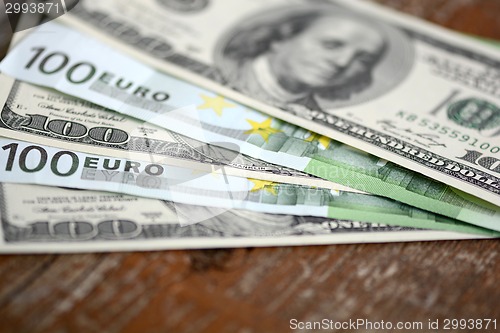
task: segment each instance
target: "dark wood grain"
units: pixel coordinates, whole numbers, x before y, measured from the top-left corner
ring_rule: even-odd
[[[347,245],[242,249],[70,255],[0,256],[0,315],[2,332],[38,331],[55,332],[143,332],[147,331],[166,332],[264,332],[287,331],[290,319],[311,320],[326,318],[338,321],[361,318],[372,320],[397,321],[406,320],[426,322],[430,319],[459,318],[498,318],[500,293],[498,287],[499,267],[498,240],[482,241],[460,241]]]
[[[374,0],[374,1],[404,12],[420,17],[432,22],[457,31],[495,39],[500,39],[500,22],[499,18],[500,12],[500,1],[496,0]]]
[[[422,321],[450,318],[496,318],[500,326],[500,278],[499,257],[500,243],[496,240],[479,241],[456,241],[265,248],[69,255],[34,255],[0,256],[0,332],[287,332],[292,318],[303,321],[327,319],[342,321],[359,318],[374,321]],[[382,3],[457,30],[500,40],[500,0],[377,0]]]

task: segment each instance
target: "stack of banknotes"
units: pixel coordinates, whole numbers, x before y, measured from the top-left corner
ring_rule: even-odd
[[[17,36],[10,50],[0,65],[0,98],[2,105],[0,125],[0,176],[1,252],[62,252],[323,244],[485,238],[500,236],[500,47],[446,30],[366,1],[210,0],[181,1],[171,0],[82,0],[66,14]]]

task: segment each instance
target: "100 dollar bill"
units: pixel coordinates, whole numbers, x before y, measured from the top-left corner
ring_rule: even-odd
[[[135,119],[103,108],[90,102],[15,80],[0,73],[0,102],[4,104],[0,112],[0,135],[10,138],[106,156],[146,160],[153,158],[161,159],[164,163],[212,172],[224,172],[229,175],[320,187],[341,190],[356,191],[342,185],[313,176],[309,174],[249,157],[229,149],[204,143],[156,126],[151,123]],[[100,135],[107,133],[106,137]]]
[[[215,174],[201,174],[192,170],[161,164],[161,162],[148,162],[100,156],[0,138],[0,182],[11,183],[23,183],[106,191],[172,201],[179,203],[200,205],[223,209],[240,209],[268,213],[336,218],[368,222],[484,234],[497,236],[498,232],[478,227],[403,204],[393,200],[371,195],[280,183]],[[195,223],[200,221],[187,220],[186,223]]]
[[[367,192],[389,197],[420,208],[492,229],[499,229],[500,208],[461,191],[363,152],[289,124],[271,118],[189,84],[159,73],[125,56],[95,40],[57,24],[47,23],[20,43],[4,60],[0,66],[2,70],[21,79],[49,86],[143,120],[190,136],[205,142],[237,144],[242,153],[271,162],[307,172]],[[70,134],[75,129],[69,121],[66,128]],[[105,53],[110,61],[98,56]],[[124,74],[122,68],[128,68]]]
[[[478,235],[375,224],[345,220],[287,215],[277,215],[237,210],[219,212],[209,207],[194,206],[165,201],[135,197],[105,192],[87,191],[33,185],[0,183],[0,253],[59,252],[123,251],[225,247],[302,245],[374,242],[410,241],[483,238]],[[181,226],[184,216],[200,220],[196,225]]]
[[[110,45],[133,54],[141,60],[182,78],[276,117],[353,146],[428,176],[500,206],[500,83],[500,52],[496,49],[401,13],[395,13],[365,1],[333,0],[329,1],[285,0],[257,1],[232,0],[205,2],[205,5],[180,10],[160,1],[83,0],[72,12],[60,19],[105,40]]]

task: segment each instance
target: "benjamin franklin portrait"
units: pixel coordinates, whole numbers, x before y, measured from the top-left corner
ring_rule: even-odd
[[[251,17],[229,31],[221,41],[216,56],[216,63],[226,82],[240,92],[272,105],[300,114],[307,110],[326,110],[333,107],[359,103],[384,93],[404,78],[412,64],[413,54],[411,46],[402,33],[393,28],[349,12],[332,5],[319,4],[307,6],[289,6]]]

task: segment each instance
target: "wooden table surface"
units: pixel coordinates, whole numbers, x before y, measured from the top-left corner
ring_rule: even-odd
[[[326,319],[337,321],[364,319],[371,321],[421,321],[426,326],[429,320],[491,318],[500,323],[500,275],[499,258],[500,242],[496,240],[456,241],[262,248],[170,251],[127,253],[61,255],[0,255],[0,332],[290,332],[290,320],[307,321]],[[500,40],[500,0],[377,0],[387,5],[460,31]],[[478,330],[448,330],[462,332]]]

